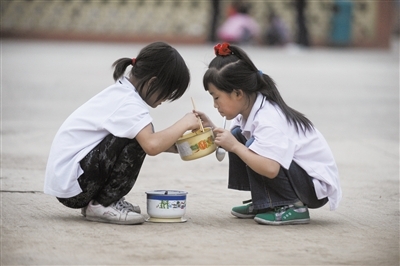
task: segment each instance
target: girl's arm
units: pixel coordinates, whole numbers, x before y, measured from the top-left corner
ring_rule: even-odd
[[[244,163],[248,165],[252,170],[263,176],[267,177],[271,179],[275,178],[278,174],[280,169],[280,164],[273,160],[259,155],[255,153],[249,149],[244,145],[238,142],[238,143],[231,151],[240,157]]]
[[[229,152],[235,153],[236,155],[240,157],[243,162],[247,165],[254,171],[263,176],[267,177],[271,179],[275,178],[278,174],[280,169],[280,164],[273,160],[259,155],[255,153],[249,149],[244,145],[237,140],[229,131],[221,128],[217,128],[213,130],[215,135],[215,143],[223,148]]]
[[[194,113],[188,113],[181,119],[171,126],[163,130],[158,132],[154,132],[151,123],[145,127],[137,134],[136,138],[139,143],[143,149],[148,155],[153,156],[165,151],[170,150],[175,143],[186,131],[190,130],[194,130],[199,128],[198,119]]]

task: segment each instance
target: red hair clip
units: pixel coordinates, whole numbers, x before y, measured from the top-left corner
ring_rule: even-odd
[[[214,51],[216,56],[224,56],[231,55],[232,53],[232,52],[229,48],[229,43],[226,43],[226,42],[222,44],[218,43],[218,44],[214,46]]]
[[[136,58],[132,58],[132,63],[131,61],[132,66],[134,66],[136,62]]]

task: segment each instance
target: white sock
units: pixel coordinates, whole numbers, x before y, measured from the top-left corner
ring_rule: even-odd
[[[295,208],[296,207],[301,207],[305,205],[300,201],[298,201],[294,203]]]

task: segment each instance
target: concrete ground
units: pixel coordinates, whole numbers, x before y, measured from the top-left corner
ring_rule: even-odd
[[[327,206],[310,211],[311,221],[308,225],[262,226],[249,219],[237,219],[230,214],[231,208],[250,198],[250,193],[227,190],[228,161],[218,162],[213,154],[197,160],[185,162],[176,154],[164,154],[154,157],[147,157],[136,185],[127,196],[127,200],[139,204],[146,214],[146,191],[157,189],[177,189],[188,191],[186,223],[170,224],[150,223],[134,226],[126,226],[89,222],[77,210],[65,208],[53,197],[42,193],[46,162],[51,142],[59,126],[71,112],[95,94],[113,82],[111,64],[120,57],[135,57],[144,44],[116,44],[64,42],[21,41],[2,39],[1,67],[1,265],[282,265],[399,265],[399,60],[398,45],[390,50],[371,50],[315,48],[307,50],[293,48],[244,47],[259,68],[274,79],[288,104],[307,115],[325,136],[337,160],[343,192],[343,199],[338,209],[332,213]],[[217,123],[223,122],[212,105],[212,100],[202,87],[202,76],[208,63],[213,57],[213,45],[189,46],[175,45],[188,63],[192,77],[190,88],[185,96],[173,103],[167,103],[151,111],[156,129],[161,130],[192,110],[190,97],[194,98],[198,109],[207,112]]]

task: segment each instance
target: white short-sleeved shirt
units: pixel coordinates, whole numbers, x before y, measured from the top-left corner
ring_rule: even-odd
[[[247,139],[254,138],[253,142],[249,147],[249,149],[262,156],[276,161],[287,170],[293,160],[308,173],[313,178],[316,194],[318,199],[328,197],[331,211],[336,209],[342,196],[339,180],[337,167],[332,153],[326,141],[320,132],[315,127],[313,131],[307,131],[305,135],[300,129],[298,133],[293,125],[289,124],[285,116],[279,107],[264,99],[263,95],[258,93],[257,98],[254,104],[247,121],[246,122],[240,114],[231,122],[231,128],[238,126],[241,128],[243,134]]]
[[[62,198],[67,198],[75,196],[82,192],[77,179],[83,172],[79,163],[89,152],[109,134],[119,137],[133,139],[146,126],[152,122],[148,106],[140,96],[134,87],[126,78],[122,77],[114,85],[110,86],[96,95],[81,106],[71,114],[61,126],[54,138],[50,151],[45,174],[44,192],[51,195]]]

